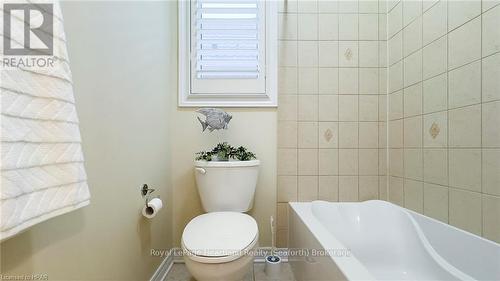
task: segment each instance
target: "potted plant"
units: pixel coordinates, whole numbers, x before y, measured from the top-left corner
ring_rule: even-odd
[[[226,142],[217,144],[211,151],[203,151],[197,152],[195,160],[214,161],[229,161],[230,159],[242,161],[247,161],[251,160],[256,159],[256,155],[252,152],[248,151],[245,147],[241,146],[237,148],[230,145]]]

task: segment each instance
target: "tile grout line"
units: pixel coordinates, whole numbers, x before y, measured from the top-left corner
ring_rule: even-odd
[[[447,171],[446,180],[446,189],[448,194],[447,201],[448,199],[447,206],[447,212],[448,210],[447,219],[448,224],[450,220],[450,201],[449,178],[449,146],[450,134],[449,105],[450,107],[449,100],[449,81],[450,65],[449,67],[450,61],[450,54],[449,50],[450,40],[449,36],[450,32],[448,31],[449,23],[449,6],[447,1],[446,3],[446,40],[447,44],[446,46],[447,52],[446,75],[446,96],[447,94],[446,102],[447,106],[446,107],[446,118],[447,128],[446,153],[447,166],[446,173]],[[425,181],[425,176],[424,179]]]
[[[317,153],[317,160],[316,158],[317,165],[316,188],[316,199],[320,199],[319,177],[320,171],[320,163],[319,134],[319,81],[319,58],[320,54],[319,53],[319,36],[320,38],[319,31],[320,26],[319,19],[320,19],[319,12],[319,4],[317,0],[316,9],[316,14],[317,14],[316,18],[317,30],[316,53],[318,62],[316,66],[317,71],[318,75],[317,85],[316,85],[318,90],[316,94],[317,98],[316,102],[318,114],[316,122],[317,137],[316,141]]]
[[[298,116],[299,100],[298,101],[299,95],[299,81],[298,77],[299,73],[298,52],[299,28],[298,24],[299,22],[297,14],[297,20],[295,26],[295,30],[296,34],[295,39],[291,42],[294,42],[296,47],[297,53],[296,52],[295,63],[296,66],[295,71],[295,77],[297,77],[295,84],[295,93],[296,91],[295,102],[296,106],[295,111],[295,119],[294,121],[296,130],[296,134],[295,138],[296,138],[295,148],[294,148],[296,160],[295,175],[293,175],[296,184],[295,189],[295,198],[298,202],[299,196],[298,173],[298,120],[299,120]],[[289,227],[287,221],[287,234],[286,239],[284,244],[288,247],[289,239],[288,235],[288,231]],[[276,243],[279,242],[276,236],[275,238]],[[277,232],[275,235],[277,236]],[[288,214],[288,207],[287,212]]]
[[[424,13],[423,0],[421,3],[421,13],[420,17],[422,18],[421,23],[421,33],[422,37],[421,48],[422,52],[421,63],[422,68],[421,71],[421,80],[422,78],[421,85],[421,100],[420,113],[422,117],[421,118],[421,128],[422,132],[421,137],[421,144],[422,148],[420,148],[421,157],[422,171],[422,177],[423,179],[424,169],[424,162],[423,158],[424,156],[423,152],[424,140],[424,119],[423,115],[424,109],[424,86],[423,88],[424,80],[424,50],[423,41],[424,27],[423,29],[424,21]],[[423,182],[421,186],[422,188],[421,192],[422,200],[421,205],[422,215],[424,212],[425,204],[424,197],[425,199],[424,189],[424,185]]]
[[[402,179],[408,179],[417,182],[425,184],[430,184],[439,186],[444,188],[456,190],[465,192],[474,193],[480,196],[483,195],[494,197],[500,199],[500,196],[495,194],[488,193],[484,193],[480,191],[477,191],[469,189],[464,187],[450,186],[445,184],[429,181],[424,180],[411,177],[397,176],[393,176],[391,177]]]
[[[480,59],[481,57],[480,66],[480,99],[481,103],[480,108],[480,129],[481,127],[480,136],[480,142],[481,146],[480,155],[480,167],[481,171],[480,178],[480,190],[481,194],[480,201],[480,221],[481,227],[480,231],[482,237],[484,234],[484,227],[483,220],[484,216],[483,209],[483,184],[482,180],[483,168],[483,155],[482,151],[483,141],[483,128],[482,130],[483,124],[483,85],[482,80],[483,82],[483,44],[482,46],[483,40],[483,16],[485,11],[483,11],[483,0],[480,3],[480,21],[481,25],[480,34]]]
[[[410,115],[405,117],[390,119],[390,121],[398,121],[409,118],[413,118],[421,116],[427,116],[439,113],[443,113],[447,111],[453,111],[457,110],[466,109],[469,107],[480,106],[486,104],[496,103],[500,101],[500,99],[495,99],[497,100],[493,100],[484,102],[479,102],[465,105],[448,109],[446,109],[435,111],[424,113],[420,115]],[[492,146],[488,148],[500,148],[500,146]],[[371,121],[361,121],[364,122],[373,122]],[[454,148],[460,148],[458,146]],[[466,148],[471,148],[469,147],[463,147]]]
[[[481,12],[477,15],[475,17],[471,18],[460,24],[456,26],[451,29],[450,30],[447,22],[447,30],[445,34],[448,34],[460,28],[465,25],[471,21],[472,21],[486,12],[494,8],[496,6],[494,6],[485,11],[482,11],[482,7],[481,8]],[[412,20],[407,24],[405,25],[403,21],[402,24],[402,28],[398,30],[395,34],[392,35],[390,39],[391,39],[395,36],[400,32],[416,21],[418,18],[417,16],[416,18]],[[424,11],[422,6],[421,12],[422,20],[424,20],[423,17],[426,13],[440,2],[443,1],[448,1],[446,0],[440,0],[433,4],[431,7]],[[437,39],[423,45],[423,48],[424,47],[437,40]],[[449,5],[447,3],[447,11]],[[404,5],[404,0],[402,2]],[[404,7],[403,9],[403,14],[404,12]],[[481,0],[481,4],[482,6],[482,1]],[[420,2],[423,3],[423,1]],[[404,17],[403,20],[404,22]]]
[[[378,26],[377,33],[377,64],[378,68],[377,83],[377,120],[379,121],[377,125],[377,198],[380,199],[380,164],[381,166],[380,159],[380,146],[379,142],[380,128],[380,76],[380,22],[380,17],[378,14],[377,19],[377,28]],[[380,12],[380,1],[382,0],[378,0],[377,3],[377,11]]]
[[[403,79],[402,100],[402,115],[404,118],[405,107],[404,109],[405,93],[405,85],[406,81],[405,76],[405,72],[407,66],[403,58],[403,66],[402,73]],[[405,145],[404,130],[405,128],[404,123],[404,119],[400,122],[402,122],[402,130],[403,140],[402,147],[403,145],[402,156],[402,160],[403,160],[401,164],[402,166],[403,176],[404,177],[405,172],[404,157],[404,149]],[[405,187],[405,182],[404,178],[403,178],[402,187],[402,206],[403,208],[406,204]],[[402,28],[402,30],[397,32],[401,32],[402,40],[401,45],[401,49],[404,57],[404,45],[405,39],[404,28]],[[405,5],[403,0],[401,3],[401,7],[402,11],[401,13],[401,17],[402,27],[404,24],[404,7]]]
[[[485,56],[481,58],[475,59],[471,61],[455,67],[449,69],[449,71],[453,71],[463,67],[479,61],[482,59],[497,55],[500,51],[494,51],[494,52]],[[419,51],[421,51],[424,49],[419,49],[400,59],[387,67],[392,67],[398,64],[403,62],[405,58],[407,58],[412,55],[413,55]],[[328,68],[351,69],[355,69],[359,67],[353,66],[339,66],[335,67],[329,66],[318,66],[319,69]],[[428,77],[423,78],[423,81],[426,81],[441,75],[447,71],[443,71]],[[320,42],[353,42],[353,40],[324,40]],[[377,66],[361,66],[361,68],[372,69],[377,69]],[[443,37],[447,36],[449,34],[446,34],[432,42],[434,43],[439,40],[444,39]],[[280,66],[280,68],[299,68],[294,66]],[[318,68],[311,66],[299,67],[301,68],[308,68],[313,69]],[[377,42],[374,40],[359,40],[365,42]],[[406,88],[418,83],[413,83],[402,87]],[[286,40],[280,40],[282,43]],[[302,41],[309,41],[307,40],[299,40]],[[285,41],[287,42],[292,42],[294,41]],[[398,91],[396,90],[390,93]],[[306,93],[301,95],[307,95]],[[425,49],[428,45],[424,47]]]
[[[337,201],[340,202],[340,141],[339,143],[340,137],[340,82],[340,40],[337,44],[337,68],[338,66],[337,75],[337,111],[337,138],[337,180],[336,178],[337,184]],[[341,17],[337,16],[337,39],[340,39],[340,18]],[[338,1],[337,4],[337,11],[339,8]]]
[[[424,49],[442,39],[446,36],[447,37],[452,32],[446,32],[441,36],[437,38],[426,44],[423,44],[422,48],[414,51],[405,56],[404,54],[401,59],[399,59],[391,64],[388,65],[388,67],[392,67],[399,63],[405,59],[419,51]],[[481,53],[481,58],[472,60],[472,61],[466,63],[449,69],[446,70],[448,71],[452,71],[468,65],[483,59],[482,55]],[[446,71],[423,79],[423,81],[429,80],[446,72]],[[484,57],[484,58],[489,57],[495,55],[500,52],[500,51],[494,51],[494,52]],[[482,18],[482,14],[467,22],[468,23],[480,17],[481,16]]]
[[[386,90],[386,133],[386,156],[385,154],[386,160],[386,173],[385,177],[386,181],[386,189],[385,187],[386,195],[386,200],[389,201],[390,174],[389,147],[389,94],[388,96],[389,90],[389,81],[390,77],[389,72],[389,34],[388,36],[389,28],[389,12],[386,6],[386,17],[385,21],[386,27],[385,33],[386,51]],[[386,3],[389,1],[387,0]]]
[[[449,71],[454,71],[459,69],[481,61],[483,59],[494,56],[500,53],[500,51],[494,51],[494,52],[486,56],[478,58],[458,66],[453,67],[448,69],[448,64],[447,66],[447,70],[431,76],[424,78],[423,77],[423,81],[427,81],[437,77]],[[406,57],[394,63],[390,66],[388,67],[391,67],[401,62],[406,58],[414,54],[419,51],[421,50],[419,49]],[[448,34],[445,34],[435,41],[443,39],[445,36],[448,37]],[[414,83],[407,86],[403,86],[403,88],[408,88],[418,83]],[[396,90],[392,92],[390,93],[392,94],[400,90]]]
[[[357,37],[357,43],[356,41],[358,51],[357,60],[357,73],[358,77],[357,82],[357,94],[358,106],[357,127],[357,159],[358,157],[357,166],[357,200],[355,201],[359,201],[359,194],[360,172],[360,163],[359,142],[359,134],[360,106],[360,96],[359,98],[360,90],[360,69],[359,64],[360,52],[359,48],[360,32],[360,25],[359,6],[359,2],[360,1],[356,0],[358,12],[357,17],[358,24]]]

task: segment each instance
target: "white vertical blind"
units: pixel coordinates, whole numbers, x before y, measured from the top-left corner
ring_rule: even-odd
[[[211,79],[215,78],[224,79],[240,78],[245,79],[252,79],[258,78],[259,72],[259,31],[258,27],[259,23],[258,2],[255,0],[197,0],[196,5],[196,65],[197,79]]]
[[[265,93],[265,22],[264,3],[259,0],[194,0],[191,5],[191,36],[192,40],[191,51],[191,78],[193,93]]]

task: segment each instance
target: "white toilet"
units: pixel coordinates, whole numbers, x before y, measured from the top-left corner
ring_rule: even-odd
[[[258,175],[259,159],[249,161],[235,161],[217,162],[195,161],[195,177],[203,208],[207,213],[197,216],[188,223],[183,232],[182,239],[182,246],[186,266],[192,275],[199,281],[233,281],[242,280],[252,266],[254,257],[251,252],[258,246],[258,229],[256,221],[250,216],[244,213],[252,209],[254,196]]]

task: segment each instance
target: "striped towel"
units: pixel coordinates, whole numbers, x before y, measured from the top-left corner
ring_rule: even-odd
[[[73,93],[72,80],[67,53],[61,10],[58,2],[54,2],[53,10],[54,34],[54,67],[41,68],[19,67],[2,68],[0,84],[1,110],[1,177],[0,200],[0,241],[10,237],[40,222],[71,211],[89,204],[90,197],[84,165],[78,121]],[[22,28],[22,19],[12,17],[11,28]],[[12,34],[12,41],[16,42],[16,37]]]

